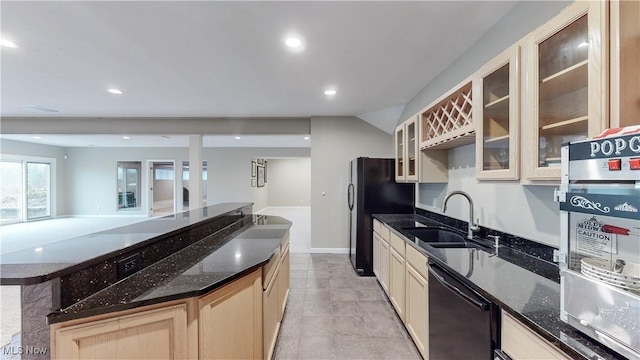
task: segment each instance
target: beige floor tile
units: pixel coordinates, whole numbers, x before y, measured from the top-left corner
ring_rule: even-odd
[[[333,316],[303,316],[300,321],[300,336],[304,338],[310,336],[331,336],[335,335],[335,330],[333,326]]]
[[[377,359],[380,357],[376,352],[371,342],[369,337],[363,336],[336,336],[335,340],[336,346],[336,358],[343,360],[366,360]]]
[[[359,305],[357,301],[332,301],[332,306],[333,316],[345,316],[349,317],[356,316],[362,316],[362,312]]]
[[[280,360],[294,360],[298,359],[298,352],[299,336],[284,336],[283,337],[281,333],[277,341],[275,350],[273,358]]]
[[[346,336],[353,336],[357,335],[362,336],[367,336],[365,324],[362,317],[333,317],[333,324],[334,330],[337,335]]]
[[[398,326],[393,316],[375,315],[364,315],[363,317],[366,327],[368,335],[372,337],[398,337],[402,338],[402,335]]]
[[[305,336],[300,338],[298,348],[298,359],[302,360],[309,359],[323,359],[327,360],[336,358],[335,345],[335,341],[333,336]]]

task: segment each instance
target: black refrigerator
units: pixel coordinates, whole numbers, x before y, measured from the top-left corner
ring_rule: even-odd
[[[347,192],[347,202],[349,210],[349,254],[351,262],[359,275],[368,276],[373,276],[373,223],[372,214],[393,214],[414,213],[414,206],[415,184],[411,183],[395,183],[395,159],[370,158],[361,157],[350,161],[349,180]]]

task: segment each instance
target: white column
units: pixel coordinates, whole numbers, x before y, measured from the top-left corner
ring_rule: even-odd
[[[203,191],[202,174],[202,151],[203,135],[190,135],[189,138],[189,208],[190,210],[202,207],[202,195]]]

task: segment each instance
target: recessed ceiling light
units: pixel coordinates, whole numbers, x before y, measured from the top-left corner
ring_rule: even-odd
[[[34,251],[39,252],[43,251],[43,247],[36,247],[34,250]]]
[[[237,140],[240,140],[242,138],[239,136],[235,136],[236,141]]]
[[[325,90],[324,94],[330,96],[334,95],[338,92],[334,89],[327,89],[329,90]]]
[[[300,38],[296,37],[288,37],[285,41],[286,46],[287,46],[291,48],[299,48],[302,44],[302,42]]]
[[[122,139],[127,140],[131,139],[130,138],[129,136],[123,136]]]
[[[309,136],[306,136],[302,139],[307,140],[311,139],[310,138]]]
[[[120,95],[122,94],[122,91],[118,89],[114,88],[111,88],[107,90],[110,93]]]
[[[13,42],[9,40],[5,39],[0,39],[0,46],[11,48],[17,48],[18,46]]]
[[[34,139],[39,140],[43,138],[40,136],[33,136]]]

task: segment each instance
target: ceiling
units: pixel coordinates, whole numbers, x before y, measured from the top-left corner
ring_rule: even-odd
[[[295,117],[355,115],[390,133],[396,124],[405,104],[511,9],[518,1],[256,1],[42,1],[4,1],[0,3],[1,37],[16,43],[17,48],[0,47],[1,117]],[[292,33],[303,38],[303,51],[292,51],[284,45],[284,39]],[[109,94],[107,88],[120,88],[122,95]],[[338,93],[328,97],[323,91],[334,88]]]

